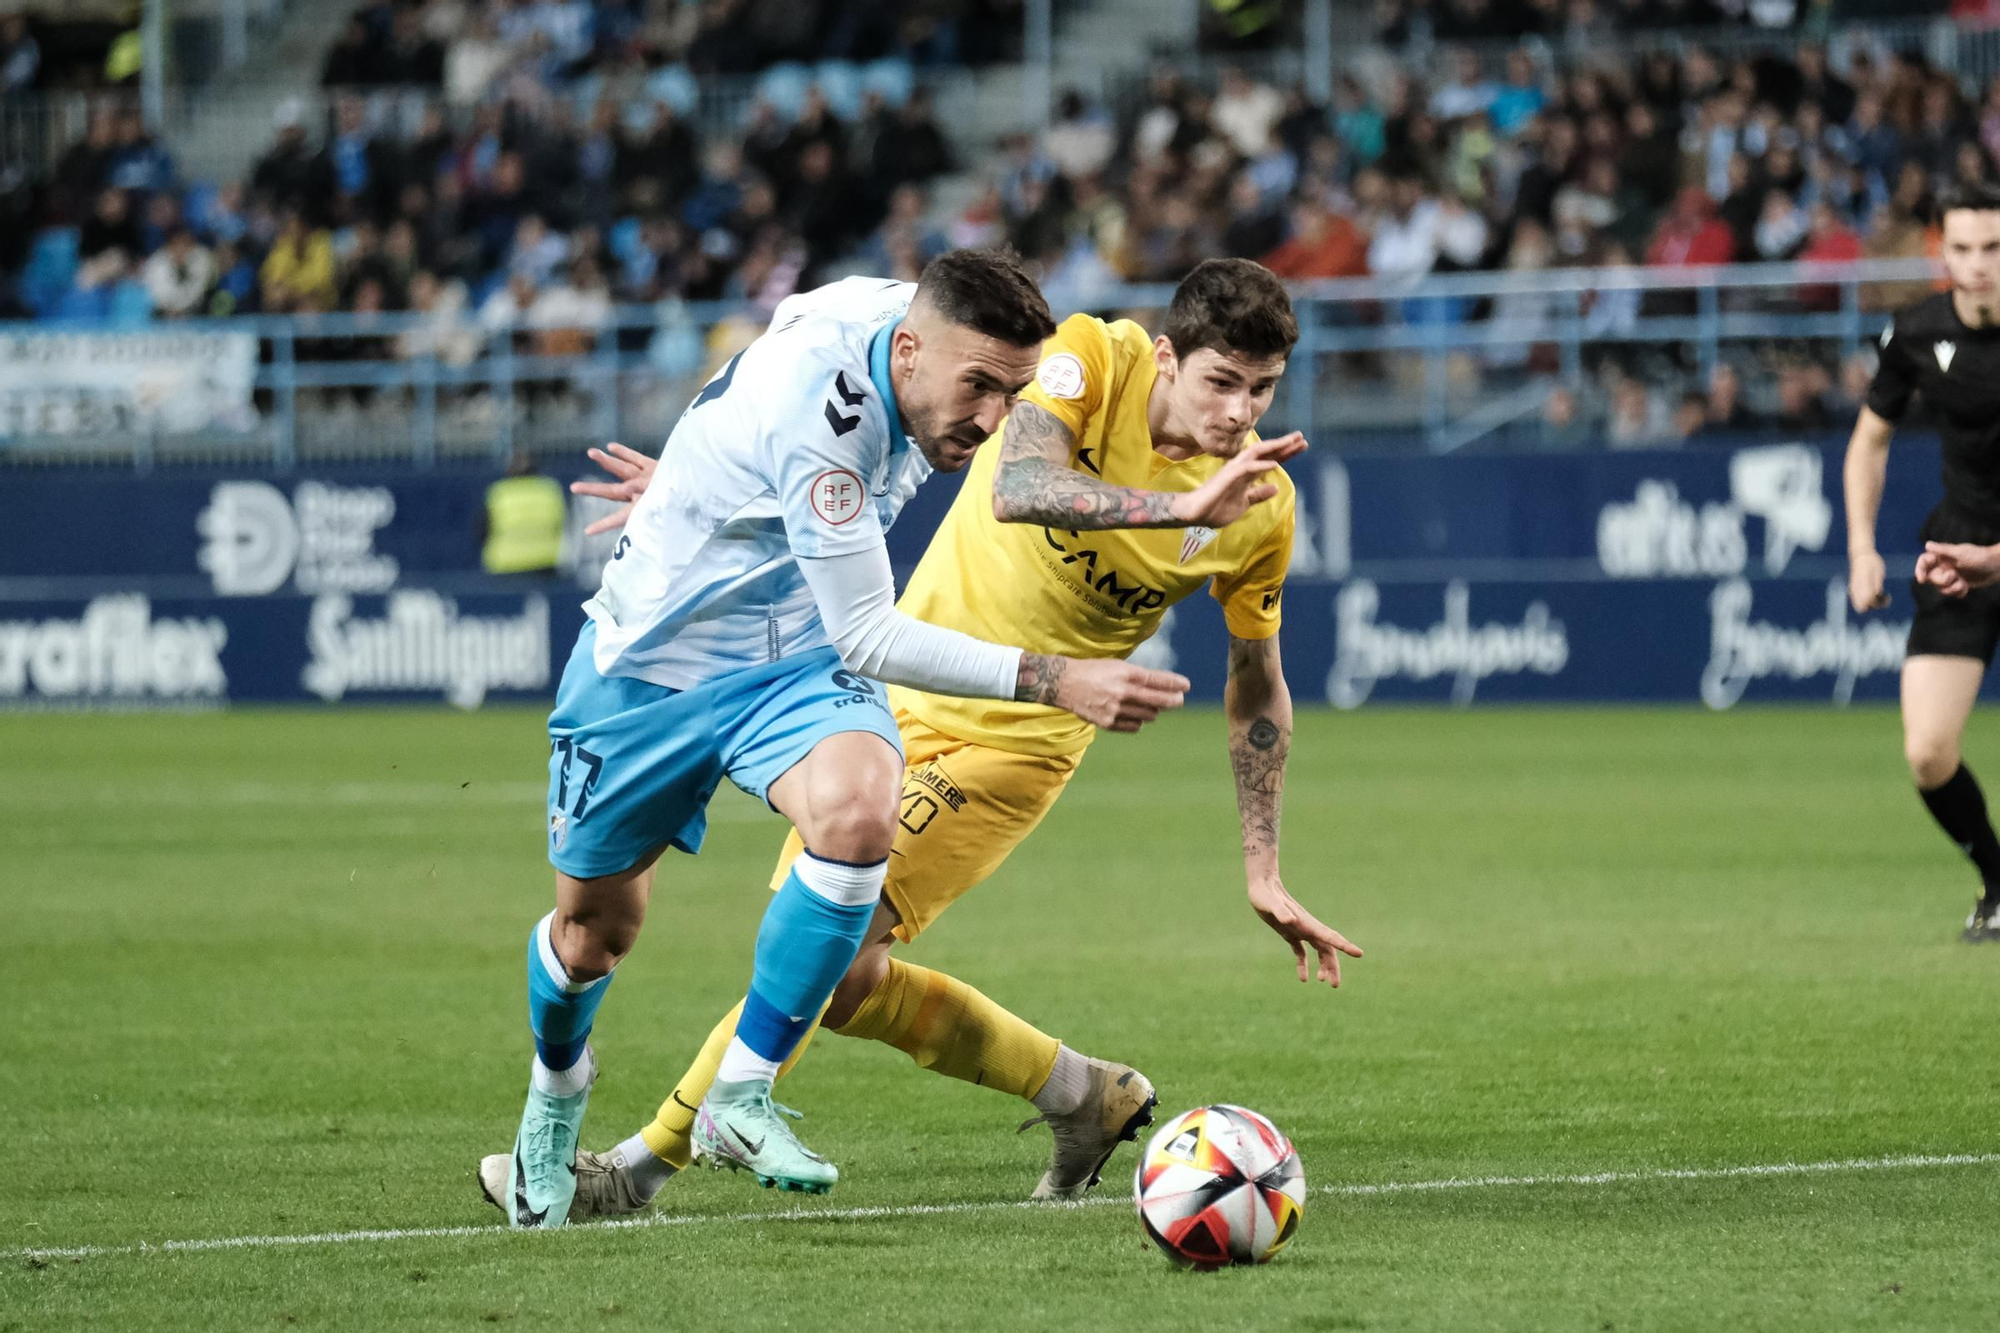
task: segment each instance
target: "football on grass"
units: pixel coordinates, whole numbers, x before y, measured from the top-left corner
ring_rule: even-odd
[[[1289,1242],[1298,1228],[1305,1199],[1304,1173],[1297,1152],[1283,1133],[1266,1117],[1240,1106],[1221,1104],[1192,1109],[1170,1119],[1149,1141],[1138,1165],[1134,1192],[1145,1233],[1174,1261],[1198,1269],[1265,1263]]]

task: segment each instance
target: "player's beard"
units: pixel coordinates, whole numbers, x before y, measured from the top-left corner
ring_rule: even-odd
[[[918,411],[912,414],[911,427],[920,448],[934,469],[943,472],[962,471],[984,439],[973,439],[977,428],[969,424],[955,426],[940,419],[943,413]]]

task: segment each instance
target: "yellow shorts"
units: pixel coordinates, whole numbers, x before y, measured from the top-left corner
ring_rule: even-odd
[[[897,831],[883,893],[901,919],[894,934],[907,943],[928,927],[956,898],[991,875],[1042,820],[1080,764],[1082,753],[1053,757],[1022,754],[953,738],[935,731],[899,707],[895,712],[907,764]],[[804,843],[795,829],[788,838],[771,882],[774,890],[782,884]]]

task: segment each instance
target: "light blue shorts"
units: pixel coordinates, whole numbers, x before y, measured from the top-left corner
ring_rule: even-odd
[[[706,807],[724,776],[753,797],[766,798],[768,788],[828,735],[858,731],[876,734],[901,754],[901,740],[882,685],[846,670],[831,647],[734,673],[684,692],[631,678],[601,676],[594,664],[595,625],[586,623],[564,672],[549,725],[552,746],[548,808],[549,860],[558,870],[581,879],[625,871],[667,845],[698,853],[706,831]]]

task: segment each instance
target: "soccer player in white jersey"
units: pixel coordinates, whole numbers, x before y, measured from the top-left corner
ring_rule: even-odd
[[[727,364],[696,396],[668,441],[652,484],[632,513],[561,681],[550,726],[549,857],[557,871],[556,908],[533,928],[528,947],[529,1008],[537,1055],[508,1178],[508,1214],[514,1227],[560,1226],[571,1210],[578,1136],[596,1066],[586,1038],[614,968],[637,939],[660,853],[701,848],[706,804],[724,777],[786,816],[807,847],[767,909],[757,938],[748,1001],[694,1129],[700,1152],[782,1188],[823,1193],[837,1180],[836,1168],[800,1143],[770,1104],[771,1078],[807,1032],[854,958],[876,906],[896,826],[905,759],[881,682],[946,694],[1051,703],[1099,726],[1130,732],[1181,702],[1187,680],[1123,663],[1026,653],[914,620],[897,610],[883,531],[931,471],[962,469],[1035,373],[1041,342],[1056,328],[1043,298],[1010,255],[956,250],[929,265],[918,285],[853,278],[782,302],[768,332]]]

